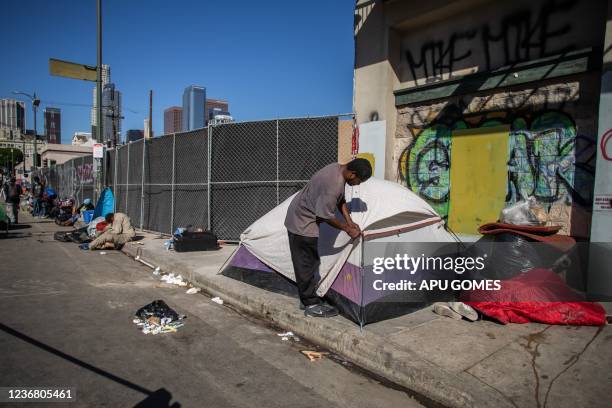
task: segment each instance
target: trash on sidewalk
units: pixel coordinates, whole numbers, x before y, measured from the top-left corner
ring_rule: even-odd
[[[301,353],[307,357],[311,362],[314,361],[319,360],[324,356],[325,356],[330,354],[327,352],[321,352],[305,350],[302,350]]]
[[[223,300],[219,297],[213,297],[215,298],[210,299],[214,302],[218,304],[222,305],[224,304]]]
[[[133,321],[141,330],[144,334],[156,334],[172,332],[176,332],[178,328],[185,324],[181,321],[186,317],[180,315],[166,304],[163,300],[156,300],[151,303],[139,309],[136,313],[136,317]]]
[[[154,269],[153,274],[154,275],[160,275],[160,267],[158,266]]]
[[[186,294],[195,294],[201,291],[201,290],[202,289],[193,287],[189,289],[186,292]]]
[[[101,251],[100,254],[101,255],[105,255],[108,254],[104,251]]]
[[[284,341],[289,341],[287,340],[292,339],[297,342],[301,341],[300,340],[299,337],[295,336],[293,332],[289,331],[288,332],[282,333],[278,333],[277,336],[281,337],[281,340]]]
[[[171,274],[164,275],[159,279],[162,281],[170,284],[174,284],[180,286],[187,286],[187,282],[183,280],[182,276],[180,275],[174,275],[174,273],[169,273]]]

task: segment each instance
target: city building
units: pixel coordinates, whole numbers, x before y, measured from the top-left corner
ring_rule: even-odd
[[[121,135],[122,105],[122,97],[121,92],[117,90],[115,84],[111,82],[111,71],[109,65],[103,65],[102,76],[102,115],[103,135],[102,139],[104,143],[116,144],[119,143]],[[96,136],[97,112],[97,87],[93,88],[93,106],[91,112],[91,119],[92,135]]]
[[[0,128],[3,132],[2,139],[13,139],[15,140],[20,139],[22,134],[25,133],[25,104],[23,101],[19,101],[7,98],[8,99],[0,99]]]
[[[58,164],[62,164],[69,160],[80,157],[92,156],[92,146],[83,146],[63,144],[53,144],[45,144],[41,150],[40,148],[40,161],[42,167],[50,167]]]
[[[383,163],[384,172],[374,176],[400,182],[428,201],[453,231],[466,236],[476,236],[478,225],[497,220],[501,209],[531,196],[545,209],[548,225],[561,225],[563,234],[599,242],[612,242],[612,212],[609,205],[612,189],[612,144],[609,130],[612,126],[610,90],[612,86],[611,26],[606,3],[583,0],[560,2],[541,0],[468,1],[446,0],[431,2],[416,1],[358,0],[355,6],[355,56],[353,108],[359,128],[359,153]]]
[[[205,127],[205,113],[206,87],[192,85],[185,88],[183,95],[183,110],[182,115],[183,123],[182,130],[185,131],[199,129]]]
[[[57,144],[61,143],[61,112],[59,108],[47,107],[44,111],[44,132],[45,140],[49,143],[53,143]]]
[[[94,142],[94,139],[92,138],[92,134],[88,132],[74,132],[71,144],[77,146],[93,146]]]
[[[182,115],[183,111],[181,107],[174,106],[164,110],[164,134],[168,134],[177,133],[182,131]]]
[[[206,99],[205,111],[206,113],[206,122],[212,121],[217,115],[231,116],[229,112],[229,105],[226,100],[216,99]]]
[[[126,143],[133,142],[144,138],[144,131],[139,129],[131,129],[126,132],[126,140],[125,138]]]

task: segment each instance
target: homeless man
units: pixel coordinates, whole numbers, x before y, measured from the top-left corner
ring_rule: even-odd
[[[80,247],[91,250],[104,248],[107,243],[113,244],[114,248],[118,249],[124,244],[132,240],[135,236],[135,231],[128,216],[122,213],[110,213],[105,216],[105,221],[109,224],[105,229],[103,233],[91,242],[88,246],[84,244]]]
[[[6,206],[6,212],[9,219],[11,223],[16,224],[18,223],[18,216],[20,199],[21,189],[21,185],[17,183],[15,177],[11,177],[8,182],[3,185],[3,189],[5,198]]]
[[[344,197],[345,184],[353,186],[366,181],[372,174],[371,164],[365,159],[358,158],[344,165],[337,163],[331,164],[319,170],[293,199],[288,209],[285,221],[285,225],[288,231],[290,249],[300,300],[306,316],[323,317],[331,317],[339,314],[336,308],[323,302],[321,298],[316,295],[317,279],[317,271],[319,264],[318,244],[319,224],[323,222],[346,233],[353,239],[358,237],[361,233],[359,226],[352,221]],[[336,207],[341,213],[345,222],[338,220],[335,215]]]

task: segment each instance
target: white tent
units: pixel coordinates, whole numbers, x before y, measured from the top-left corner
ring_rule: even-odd
[[[363,267],[363,242],[394,240],[404,242],[455,242],[453,238],[444,228],[444,222],[430,205],[413,192],[397,183],[372,178],[356,187],[346,186],[345,196],[353,221],[359,225],[363,232],[363,237],[353,240],[345,233],[335,229],[326,224],[321,225],[319,241],[319,252],[321,259],[319,271],[320,279],[317,291],[318,295],[323,296],[327,293],[341,271],[347,264],[359,268]],[[241,236],[241,244],[253,255],[270,268],[295,282],[287,232],[283,224],[292,196],[258,220],[245,230]]]

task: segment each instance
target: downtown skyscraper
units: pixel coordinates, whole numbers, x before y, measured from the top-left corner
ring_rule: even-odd
[[[45,139],[47,143],[60,144],[61,142],[61,112],[59,108],[47,107],[44,111],[44,133]]]
[[[110,141],[113,144],[119,143],[121,132],[122,106],[122,97],[121,92],[117,90],[115,84],[111,82],[111,73],[109,65],[103,65],[102,74],[102,122],[103,132],[102,139],[105,143]],[[93,107],[91,111],[91,119],[92,135],[95,140],[96,136],[97,114],[97,89],[93,88]]]
[[[182,131],[187,131],[195,129],[203,128],[205,125],[206,88],[201,86],[191,85],[184,89],[183,98],[182,120],[183,122]]]

